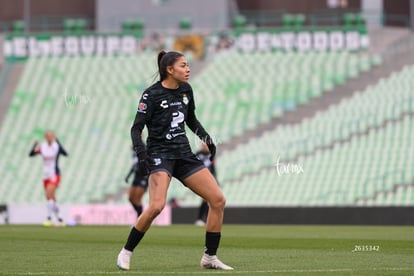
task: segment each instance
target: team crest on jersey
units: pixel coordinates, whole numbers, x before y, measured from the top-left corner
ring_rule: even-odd
[[[189,102],[189,98],[188,100],[187,94],[183,94],[183,102],[186,106]]]
[[[147,109],[147,105],[144,103],[140,103],[139,106],[139,110],[141,111],[145,111]]]

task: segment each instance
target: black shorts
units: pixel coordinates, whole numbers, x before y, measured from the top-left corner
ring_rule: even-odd
[[[132,184],[133,187],[141,187],[145,189],[147,189],[148,185],[148,176],[142,176],[139,174],[135,173],[134,176],[134,178]]]
[[[198,159],[195,155],[178,159],[172,159],[154,158],[154,164],[150,167],[151,174],[157,172],[162,171],[166,172],[170,177],[174,177],[181,181],[184,185],[183,181],[188,177],[204,168],[206,168],[203,162]]]

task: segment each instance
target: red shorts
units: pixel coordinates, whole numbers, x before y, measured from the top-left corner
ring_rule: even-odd
[[[54,185],[55,187],[59,187],[58,186],[60,182],[60,175],[56,175],[50,178],[46,179],[43,180],[44,188],[47,189],[45,188],[49,185]]]

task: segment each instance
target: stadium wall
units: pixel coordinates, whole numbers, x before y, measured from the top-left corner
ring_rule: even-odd
[[[131,225],[135,223],[136,219],[136,213],[130,205],[98,204],[68,205],[60,205],[60,212],[62,217],[68,225]],[[10,204],[8,205],[0,205],[0,224],[4,223],[17,224],[40,224],[46,219],[46,205],[44,204],[29,205],[15,204]],[[154,225],[171,225],[171,206],[166,206],[159,216],[153,222]],[[147,206],[143,205],[145,209]]]
[[[225,210],[224,224],[307,224],[330,225],[414,225],[414,207],[238,207],[230,207]],[[194,223],[197,216],[198,208],[172,208],[172,224],[181,224]]]
[[[70,16],[85,17],[93,20],[95,16],[95,5],[96,0],[73,0],[69,1],[65,0],[38,0],[34,1],[28,1],[30,12],[29,14],[32,19],[38,17],[48,16],[49,15],[56,18],[60,16]],[[24,1],[20,0],[2,0],[0,3],[0,21],[11,22],[15,20],[22,20],[24,17]]]
[[[181,19],[186,18],[190,19],[192,24],[192,29],[198,30],[211,29],[222,29],[228,26],[228,19],[230,11],[230,5],[228,1],[218,0],[201,1],[183,0],[139,0],[141,1],[131,0],[116,1],[108,0],[97,0],[96,13],[97,31],[102,32],[115,31],[119,31],[123,21],[127,19],[142,20],[145,26],[145,31],[159,31],[176,30]]]

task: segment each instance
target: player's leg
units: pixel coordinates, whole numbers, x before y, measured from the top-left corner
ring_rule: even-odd
[[[212,175],[206,168],[200,170],[188,177],[183,180],[184,184],[194,192],[208,202],[210,207],[208,213],[206,226],[206,230],[210,232],[220,232],[221,230],[223,218],[225,202],[225,198],[220,189],[215,179]]]
[[[143,208],[142,199],[145,193],[146,189],[140,186],[131,186],[129,190],[129,200],[134,209],[137,213],[137,217],[140,216],[143,210]]]
[[[208,214],[208,208],[209,210],[208,203],[204,200],[202,200],[202,202],[199,207],[198,210],[198,214],[197,219],[195,223],[195,225],[202,226],[206,225],[205,224],[206,219]]]
[[[129,190],[129,200],[133,207],[137,213],[137,217],[140,216],[143,211],[143,208],[142,199],[145,193],[148,186],[148,177],[143,177],[136,173],[135,173],[133,181],[131,186]]]
[[[150,226],[153,220],[158,216],[165,206],[168,188],[170,183],[171,178],[167,172],[163,171],[157,171],[159,172],[152,173],[149,178],[149,205],[138,218],[134,228],[133,226],[126,243],[124,247],[118,255],[117,266],[123,270],[129,270],[130,266],[130,259],[133,251],[139,243]]]
[[[182,181],[185,185],[208,202],[210,207],[208,213],[206,225],[206,230],[205,251],[201,260],[200,265],[204,268],[232,270],[233,268],[223,263],[217,258],[216,253],[219,246],[221,235],[221,231],[223,219],[225,202],[225,198],[218,185],[215,179],[208,169],[204,168],[187,177]]]
[[[48,227],[52,226],[52,222],[53,206],[53,196],[54,194],[51,187],[50,179],[47,179],[43,180],[45,195],[47,203],[46,202],[47,217],[46,221],[43,222],[43,225],[47,227]]]
[[[57,203],[56,196],[56,191],[58,187],[60,181],[60,177],[59,176],[55,176],[54,178],[49,181],[48,182],[45,188],[46,196],[48,203],[48,210],[49,214],[50,214],[48,218],[50,221],[50,216],[53,213],[58,221],[58,226],[63,226],[64,224],[60,214],[60,209]]]

